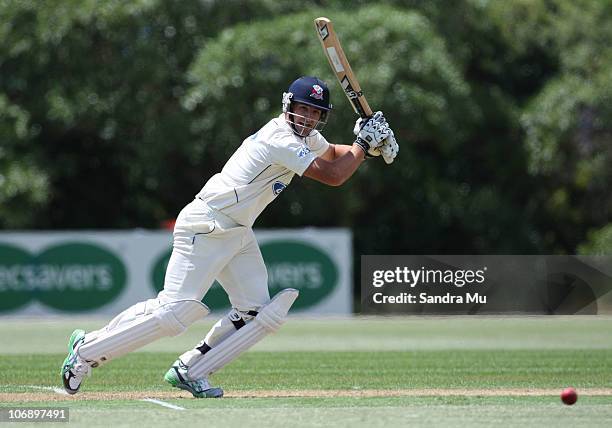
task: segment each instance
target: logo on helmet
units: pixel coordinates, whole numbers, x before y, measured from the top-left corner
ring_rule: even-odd
[[[318,100],[323,100],[323,88],[317,84],[315,84],[314,86],[313,84],[312,90],[310,96]]]

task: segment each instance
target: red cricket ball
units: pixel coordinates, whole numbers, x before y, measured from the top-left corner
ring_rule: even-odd
[[[575,389],[571,387],[566,387],[561,393],[561,401],[567,405],[572,405],[577,402],[578,397],[577,393]]]

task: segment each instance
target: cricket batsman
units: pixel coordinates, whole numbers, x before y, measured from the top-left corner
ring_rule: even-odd
[[[282,113],[245,140],[227,162],[221,172],[210,178],[192,202],[185,206],[178,216],[173,234],[173,249],[165,275],[164,288],[155,298],[135,304],[118,315],[103,328],[86,333],[77,328],[69,339],[69,351],[61,370],[64,387],[69,394],[77,394],[85,375],[90,375],[91,369],[163,337],[182,334],[189,325],[209,314],[209,310],[201,301],[216,279],[228,294],[232,309],[214,325],[201,342],[178,357],[165,375],[165,380],[173,386],[188,391],[198,398],[222,397],[223,389],[209,385],[209,377],[269,334],[279,329],[298,295],[298,290],[284,289],[270,300],[267,271],[252,229],[253,224],[259,215],[290,183],[294,175],[305,176],[331,186],[339,186],[349,179],[367,157],[382,155],[386,163],[392,163],[399,150],[394,135],[381,112],[376,112],[371,118],[358,120],[353,131],[357,138],[352,145],[331,145],[320,132],[324,128],[332,108],[329,89],[323,81],[314,77],[300,77],[291,84],[282,99]]]

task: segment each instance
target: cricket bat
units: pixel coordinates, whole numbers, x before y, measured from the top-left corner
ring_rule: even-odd
[[[358,115],[363,118],[371,117],[373,113],[362,91],[359,83],[346,57],[332,23],[328,18],[322,17],[318,17],[314,21],[318,36],[330,65],[353,108]]]

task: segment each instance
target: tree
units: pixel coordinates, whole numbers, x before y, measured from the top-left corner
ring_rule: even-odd
[[[529,15],[531,19],[509,21],[519,28],[518,32],[533,43],[544,43],[558,56],[559,71],[525,107],[521,120],[526,135],[525,142],[529,155],[529,171],[540,182],[535,196],[543,209],[539,227],[547,230],[548,245],[556,252],[572,253],[585,238],[589,229],[601,227],[604,234],[612,212],[612,196],[609,191],[612,180],[612,173],[608,166],[612,160],[611,138],[612,134],[612,83],[612,49],[608,46],[612,34],[612,1],[595,2],[583,1],[574,2],[552,1],[537,14]],[[542,24],[535,27],[534,22]]]
[[[0,94],[0,133],[2,144],[0,148],[0,222],[12,228],[23,228],[29,226],[35,216],[36,210],[41,208],[47,200],[48,182],[46,175],[37,168],[28,153],[26,142],[31,135],[38,130],[30,126],[29,115],[17,106],[10,103],[5,96]]]
[[[192,117],[178,102],[188,86],[186,72],[198,50],[221,29],[239,22],[288,11],[300,5],[288,1],[276,2],[264,0],[247,2],[234,1],[184,2],[176,0],[141,0],[126,2],[92,0],[8,1],[0,8],[0,100],[10,111],[2,126],[3,162],[11,165],[10,185],[3,186],[4,202],[10,203],[0,221],[0,227],[55,228],[64,229],[93,228],[154,227],[163,219],[176,215],[178,210],[201,186],[204,175],[218,166],[218,161],[209,159],[204,147],[193,143],[195,132]],[[26,129],[18,139],[14,135],[12,121],[22,123],[27,119]],[[19,139],[21,150],[5,149],[5,143],[11,148]],[[25,182],[36,184],[31,191],[24,189]]]

